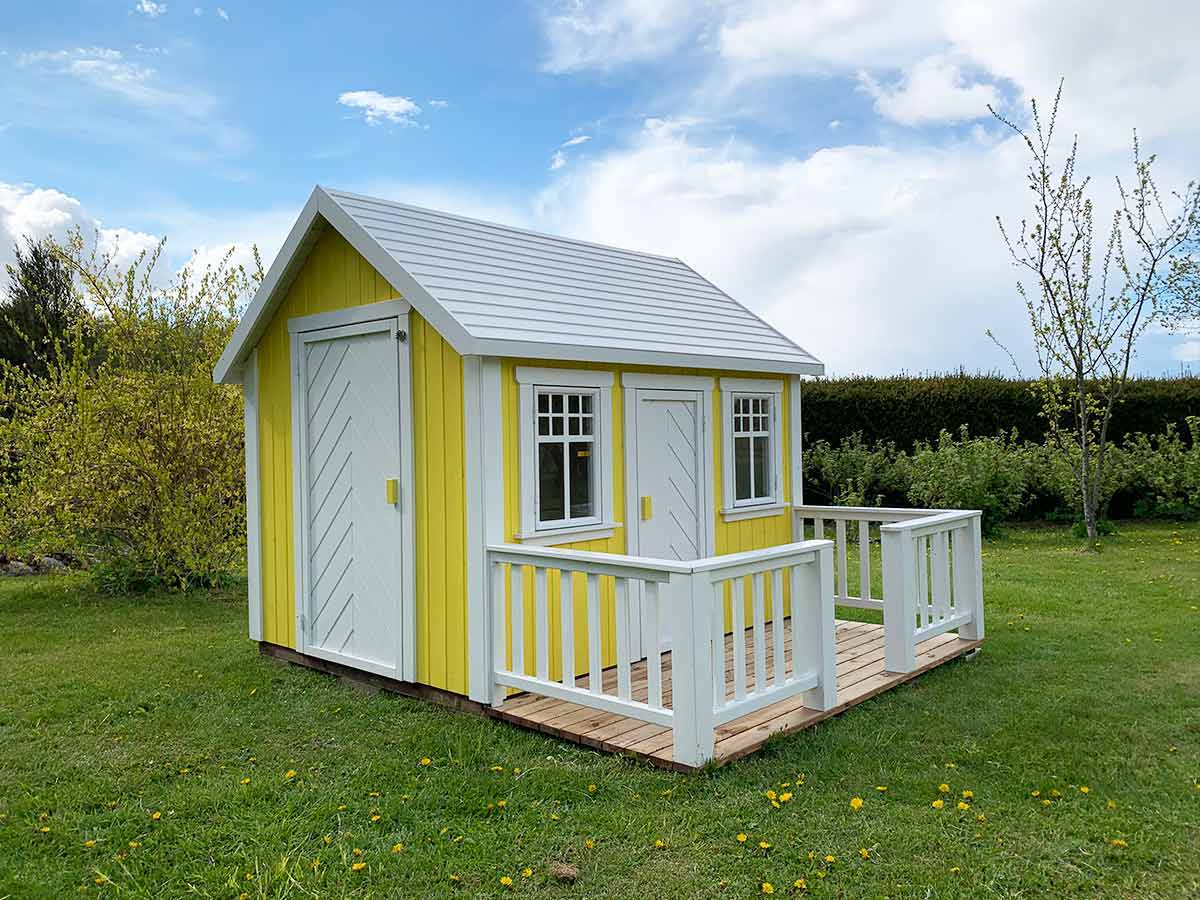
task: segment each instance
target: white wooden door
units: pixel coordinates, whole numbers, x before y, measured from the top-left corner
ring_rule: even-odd
[[[395,318],[298,334],[299,453],[302,528],[300,574],[303,600],[301,630],[305,652],[396,678],[401,670],[403,545],[400,502],[411,502],[401,494],[400,421],[400,349]]]
[[[637,555],[676,560],[692,560],[705,556],[704,501],[711,488],[702,484],[702,431],[700,423],[699,395],[691,392],[664,390],[637,390],[636,474],[638,508],[628,513],[639,517]],[[670,642],[669,610],[673,601],[667,584],[660,589],[660,637],[666,643]]]

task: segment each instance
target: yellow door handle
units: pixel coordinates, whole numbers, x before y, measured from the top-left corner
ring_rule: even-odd
[[[652,500],[651,496],[643,496],[640,498],[641,510],[641,520],[646,521],[650,520],[652,516]]]
[[[389,478],[385,480],[386,499],[388,504],[393,505],[397,505],[399,498],[399,486],[397,478]]]

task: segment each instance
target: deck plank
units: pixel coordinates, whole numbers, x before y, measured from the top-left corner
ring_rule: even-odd
[[[722,766],[759,749],[774,735],[794,732],[838,714],[980,646],[982,642],[959,639],[955,633],[945,633],[917,644],[917,669],[911,673],[903,674],[885,671],[883,625],[854,621],[838,621],[835,636],[837,671],[837,705],[828,711],[805,708],[802,696],[791,697],[719,726],[715,733],[715,763]],[[631,754],[658,766],[687,771],[689,767],[674,762],[672,729],[567,701],[519,693],[488,714],[511,723],[604,751]],[[633,698],[645,702],[648,695],[646,664],[644,659],[633,665],[630,675]],[[671,660],[669,651],[662,656],[662,685],[664,705],[670,709],[672,692]],[[726,636],[725,651],[727,693],[732,696],[733,636]],[[605,692],[615,694],[617,674],[614,668],[600,673]],[[774,641],[765,641],[766,672],[773,673]],[[789,629],[785,629],[785,663],[790,665],[792,653]],[[748,665],[747,690],[753,687],[756,672]],[[753,629],[747,629],[748,651],[753,645]],[[575,680],[580,687],[588,686],[587,674]]]

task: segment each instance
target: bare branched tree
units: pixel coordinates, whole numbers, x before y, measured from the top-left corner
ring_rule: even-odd
[[[1124,394],[1140,338],[1153,326],[1177,331],[1195,328],[1200,312],[1200,184],[1191,180],[1182,192],[1172,192],[1164,201],[1151,174],[1155,156],[1143,157],[1135,130],[1132,143],[1133,179],[1129,184],[1117,177],[1118,205],[1098,234],[1089,178],[1078,173],[1078,137],[1057,172],[1050,156],[1063,88],[1061,82],[1048,120],[1043,120],[1036,101],[1031,102],[1032,134],[989,107],[994,117],[1023,139],[1031,155],[1026,184],[1033,195],[1033,213],[1014,235],[997,216],[998,225],[1014,264],[1022,273],[1016,287],[1025,304],[1033,333],[1038,369],[1037,384],[1051,439],[1071,453],[1079,486],[1082,517],[1090,540],[1098,538],[1099,501],[1112,413]],[[1102,242],[1102,257],[1096,256],[1098,242]]]

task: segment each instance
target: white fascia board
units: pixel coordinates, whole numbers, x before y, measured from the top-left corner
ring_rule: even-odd
[[[214,369],[213,378],[215,383],[240,383],[241,369],[266,325],[278,291],[290,282],[294,263],[317,223],[319,199],[319,189],[314,189],[288,236],[242,317]]]
[[[476,339],[474,352],[485,355],[514,358],[679,367],[697,369],[721,369],[744,372],[758,372],[774,374],[824,375],[825,365],[819,361],[809,362],[783,360],[759,357],[737,357],[684,353],[656,350],[641,350],[614,348],[599,348],[591,345],[554,344],[542,342],[501,339]]]

